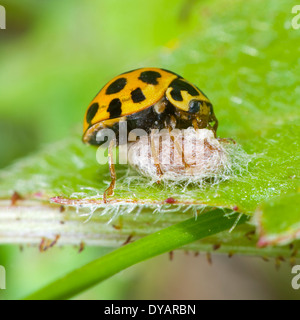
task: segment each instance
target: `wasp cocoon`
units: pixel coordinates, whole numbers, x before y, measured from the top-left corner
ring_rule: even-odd
[[[129,164],[144,176],[150,177],[153,181],[196,182],[200,182],[210,178],[221,178],[229,174],[232,168],[232,162],[227,146],[231,145],[232,148],[233,143],[228,140],[215,138],[213,131],[208,129],[194,129],[191,127],[184,130],[174,130],[170,132],[167,130],[163,130],[152,133],[147,137],[143,137],[137,142],[129,146],[128,157]]]

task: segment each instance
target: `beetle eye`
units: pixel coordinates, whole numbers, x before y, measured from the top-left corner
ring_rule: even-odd
[[[201,101],[197,100],[191,100],[189,103],[189,111],[187,112],[192,113],[196,113],[200,111],[200,108],[202,104],[201,105]]]

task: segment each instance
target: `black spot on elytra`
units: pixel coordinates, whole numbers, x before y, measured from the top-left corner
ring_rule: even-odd
[[[138,88],[136,89],[131,92],[131,96],[132,100],[134,103],[138,103],[144,101],[146,98],[143,93],[141,89],[142,88]]]
[[[196,113],[200,111],[200,108],[202,104],[201,101],[197,100],[191,100],[189,104],[189,108],[188,112],[191,113]]]
[[[99,107],[98,103],[93,103],[89,108],[87,112],[86,119],[87,123],[89,123],[89,125],[96,114],[99,108]]]
[[[178,91],[186,91],[192,96],[198,96],[199,94],[198,90],[195,89],[192,85],[185,81],[181,79],[176,79],[171,82],[170,87]]]
[[[153,71],[142,71],[140,75],[138,79],[139,79],[145,83],[155,85],[159,84],[158,83],[157,79],[160,78],[161,78],[161,74],[159,72]]]
[[[125,78],[120,78],[114,81],[114,82],[110,84],[106,90],[106,94],[108,95],[117,93],[123,90],[127,83],[127,79]]]
[[[122,112],[122,104],[120,100],[121,99],[115,98],[117,99],[113,99],[109,104],[109,106],[107,110],[110,114],[110,117],[111,119],[116,118],[120,116]]]
[[[181,91],[179,90],[173,89],[170,93],[171,97],[176,101],[183,101],[183,96],[182,98]]]

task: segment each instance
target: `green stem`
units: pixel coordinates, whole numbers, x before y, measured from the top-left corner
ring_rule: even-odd
[[[26,300],[49,300],[68,299],[91,287],[123,270],[142,261],[149,259],[160,254],[174,250],[187,244],[214,234],[230,229],[235,223],[240,224],[244,223],[248,220],[247,216],[234,213],[227,215],[220,208],[215,210],[201,214],[196,219],[192,218],[169,227],[138,240],[134,242],[119,248],[108,254],[70,273],[27,297]]]

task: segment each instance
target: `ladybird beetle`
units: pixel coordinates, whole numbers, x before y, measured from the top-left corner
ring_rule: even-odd
[[[176,73],[164,69],[156,68],[141,68],[118,75],[105,85],[91,102],[84,117],[83,142],[93,145],[100,145],[105,142],[99,142],[96,138],[98,131],[104,128],[110,128],[115,132],[117,145],[119,142],[119,121],[126,121],[128,132],[137,128],[145,130],[148,134],[153,129],[185,129],[192,126],[196,129],[200,129],[207,128],[213,130],[216,137],[218,121],[214,113],[212,104],[206,95],[197,87]],[[109,161],[112,180],[110,187],[104,192],[104,201],[106,202],[106,195],[112,195],[115,184],[116,177],[111,159]],[[110,158],[113,145],[110,144],[109,153]]]

